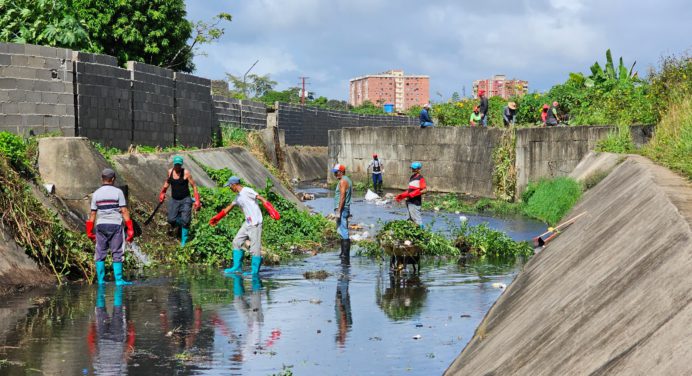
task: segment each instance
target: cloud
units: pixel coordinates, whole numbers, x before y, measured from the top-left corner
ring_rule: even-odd
[[[662,54],[680,52],[692,47],[689,37],[692,33],[692,11],[687,0],[670,0],[659,2],[644,0],[611,0],[606,2],[593,0],[486,0],[479,2],[444,0],[424,3],[412,0],[258,0],[223,3],[216,0],[188,0],[188,13],[192,19],[209,18],[210,10],[231,12],[233,20],[221,42],[205,48],[209,56],[196,58],[198,75],[219,78],[226,72],[241,74],[257,59],[261,60],[253,72],[263,74],[268,73],[279,82],[279,89],[297,85],[298,76],[310,76],[310,90],[331,98],[346,99],[348,95],[348,80],[353,77],[399,67],[412,74],[428,74],[431,78],[431,95],[438,91],[448,96],[466,86],[468,95],[473,80],[500,74],[529,80],[531,89],[544,90],[565,80],[570,71],[586,71],[594,61],[604,59],[605,49],[612,48],[614,56],[623,56],[628,64],[637,59],[640,70],[656,63]]]

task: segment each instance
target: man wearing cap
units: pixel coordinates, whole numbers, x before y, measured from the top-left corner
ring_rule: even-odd
[[[408,189],[404,192],[396,196],[397,203],[398,202],[405,198],[407,199],[406,203],[409,215],[409,220],[422,227],[421,207],[422,205],[422,195],[427,192],[427,187],[425,179],[420,173],[422,166],[421,162],[414,162],[411,164],[412,174],[409,181]]]
[[[512,127],[515,123],[516,113],[517,106],[515,102],[509,102],[507,106],[504,107],[503,112],[503,123],[505,127],[512,125]]]
[[[183,168],[183,160],[182,156],[173,156],[173,168],[168,170],[168,177],[161,190],[158,201],[163,202],[166,198],[166,193],[170,185],[171,189],[171,199],[168,205],[168,211],[167,220],[172,228],[181,227],[181,246],[185,246],[188,238],[191,219],[191,209],[193,205],[193,201],[190,195],[190,186],[192,186],[194,194],[194,209],[197,210],[201,207],[201,203],[198,191],[195,183],[189,171]]]
[[[97,276],[97,284],[104,285],[105,273],[105,259],[110,249],[113,259],[113,269],[115,282],[117,286],[131,284],[123,279],[123,268],[124,240],[131,242],[134,236],[134,227],[128,211],[125,197],[122,191],[114,186],[115,178],[115,173],[111,168],[106,168],[101,173],[102,186],[93,193],[91,203],[91,210],[89,218],[86,222],[86,234],[91,240],[96,242],[95,261]],[[125,227],[127,231],[125,236]]]
[[[482,126],[487,127],[488,116],[487,115],[489,107],[488,100],[488,99],[485,95],[485,90],[479,90],[478,94],[480,99],[479,110],[479,111],[481,115],[481,122]]]
[[[555,126],[559,124],[559,119],[557,109],[558,105],[558,101],[554,101],[552,105],[549,109],[547,113],[546,120],[546,125],[549,126]]]
[[[426,103],[427,104],[424,104],[419,116],[420,122],[420,127],[423,128],[434,126],[434,124],[430,115],[430,105]]]
[[[279,214],[267,200],[251,188],[242,186],[240,178],[232,175],[228,180],[224,187],[229,187],[232,191],[237,193],[236,199],[208,222],[213,227],[235,207],[239,206],[242,210],[245,216],[245,220],[232,242],[233,252],[233,266],[224,270],[225,273],[234,273],[242,271],[242,264],[243,252],[242,247],[246,240],[250,240],[250,251],[252,252],[251,267],[251,272],[245,274],[250,274],[254,277],[257,277],[262,263],[261,250],[261,239],[263,219],[261,211],[257,201],[259,200],[267,210],[272,218],[279,220]]]
[[[369,164],[366,169],[366,171],[370,171],[371,166],[372,168],[372,174],[373,188],[376,193],[381,194],[382,192],[382,187],[383,181],[382,176],[383,170],[381,161],[378,158],[378,154],[372,154],[373,160]]]
[[[473,127],[480,124],[482,119],[479,110],[479,106],[474,106],[473,111],[470,116],[469,121],[470,126]]]
[[[346,170],[345,165],[337,164],[331,169],[335,177],[338,181],[335,191],[334,201],[335,207],[335,213],[337,217],[337,231],[341,239],[341,249],[340,258],[343,265],[350,265],[350,241],[348,229],[348,219],[350,215],[350,208],[352,192],[352,180],[344,174]]]

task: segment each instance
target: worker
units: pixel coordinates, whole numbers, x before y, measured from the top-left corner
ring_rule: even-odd
[[[478,94],[480,101],[479,106],[479,110],[481,117],[481,123],[483,127],[487,127],[488,119],[488,108],[489,110],[488,98],[484,95],[486,94],[485,90],[479,90]]]
[[[251,269],[250,273],[243,273],[246,275],[250,274],[254,277],[258,276],[262,262],[261,251],[261,240],[263,219],[261,211],[257,201],[261,202],[272,218],[277,220],[281,217],[272,204],[250,187],[244,187],[241,183],[240,177],[232,176],[228,180],[224,187],[229,187],[233,192],[237,193],[235,200],[229,205],[223,209],[214,217],[210,219],[209,224],[213,227],[235,207],[239,206],[242,210],[245,216],[245,220],[232,242],[233,266],[224,270],[225,273],[234,273],[242,271],[242,260],[244,253],[242,247],[247,239],[250,241],[250,250],[252,254],[251,263]]]
[[[172,160],[174,167],[168,170],[168,176],[161,190],[159,197],[159,202],[163,202],[166,198],[166,193],[170,185],[171,189],[171,199],[168,205],[168,211],[167,220],[170,225],[171,231],[181,227],[181,246],[185,246],[188,238],[191,219],[191,209],[193,206],[193,201],[190,195],[190,185],[194,193],[194,209],[199,210],[201,203],[198,190],[190,172],[183,168],[183,156],[174,156]]]
[[[372,174],[373,188],[377,194],[382,194],[382,187],[383,181],[382,176],[383,170],[381,161],[378,159],[378,155],[376,153],[372,155],[373,158],[367,166],[366,171],[370,171],[370,168],[372,168]]]
[[[545,127],[549,108],[548,104],[544,104],[542,107],[541,118],[542,126]]]
[[[513,126],[515,124],[517,104],[514,102],[508,102],[508,105],[504,107],[503,112],[503,123],[505,127],[509,126]]]
[[[430,104],[425,103],[427,104],[424,104],[419,116],[420,120],[420,126],[421,128],[425,128],[434,126],[434,124],[430,115],[430,109],[431,111]]]
[[[350,215],[350,208],[353,184],[350,178],[345,175],[346,171],[346,166],[337,163],[332,169],[335,177],[338,181],[335,191],[334,202],[336,219],[337,231],[341,239],[341,250],[340,257],[342,265],[350,265],[350,242],[348,224],[348,219]]]
[[[421,207],[422,203],[422,195],[427,192],[427,187],[425,179],[420,173],[423,165],[419,162],[414,162],[411,164],[412,174],[409,180],[408,189],[394,198],[399,202],[405,198],[410,220],[418,225],[422,227]]]
[[[547,112],[546,121],[546,125],[549,126],[555,126],[559,124],[559,118],[557,110],[558,105],[559,105],[557,101],[554,101],[552,105]]]
[[[127,208],[127,203],[122,190],[114,186],[116,177],[113,169],[107,168],[101,172],[102,186],[93,193],[90,207],[91,211],[86,224],[86,234],[91,240],[96,242],[95,253],[95,259],[97,283],[100,285],[104,284],[105,276],[105,261],[109,249],[112,253],[114,278],[117,286],[131,284],[123,279],[123,258],[125,241],[132,242],[134,235],[134,227]]]
[[[475,126],[480,124],[482,120],[479,109],[479,106],[474,106],[473,111],[470,116],[469,122],[470,126],[475,127]]]

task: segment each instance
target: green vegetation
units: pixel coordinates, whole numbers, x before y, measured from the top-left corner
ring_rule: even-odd
[[[249,136],[251,132],[248,130],[233,126],[232,124],[222,123],[220,127],[222,136],[222,146],[241,146],[245,147],[249,146]]]
[[[487,198],[477,199],[467,197],[452,193],[448,193],[441,195],[428,195],[422,206],[423,210],[432,210],[437,209],[450,212],[477,213],[485,213],[497,215],[515,215],[522,214],[522,205],[519,203],[509,202],[502,200],[495,200]]]
[[[72,48],[78,50],[115,56],[121,66],[129,60],[165,67],[178,71],[190,72],[194,70],[193,58],[200,45],[214,42],[222,36],[225,30],[221,25],[231,21],[231,15],[221,12],[209,21],[187,21],[184,0],[132,0],[128,1],[106,0],[0,0],[0,41]]]
[[[323,217],[300,209],[292,202],[271,192],[271,186],[268,181],[267,187],[257,192],[268,199],[281,214],[281,220],[275,221],[266,216],[263,225],[262,246],[266,261],[274,263],[292,258],[307,251],[317,251],[327,244],[334,234],[334,225]],[[209,220],[221,210],[232,202],[236,194],[227,188],[209,188],[199,187],[201,200],[204,204],[201,210],[194,216],[191,229],[194,238],[175,256],[181,264],[200,263],[217,266],[231,260],[231,241],[245,219],[241,210],[234,208],[218,225],[213,227],[208,224]],[[234,173],[227,169],[217,170],[205,168],[206,172],[221,186]]]
[[[490,229],[486,224],[481,224],[477,226],[470,226],[467,222],[463,222],[454,232],[456,237],[455,245],[462,253],[466,253],[479,258],[503,259],[512,258],[519,256],[528,257],[533,255],[533,247],[527,242],[518,242],[513,240],[503,232]]]
[[[503,131],[502,137],[499,145],[493,151],[494,170],[492,176],[494,190],[495,196],[504,201],[512,201],[515,195],[516,189],[516,170],[515,166],[516,154],[516,149],[515,145],[516,137],[514,127]]]
[[[602,152],[607,152],[624,154],[636,152],[636,148],[632,140],[631,133],[628,125],[618,125],[615,130],[611,130],[606,138],[599,141],[597,144],[596,150]]]
[[[581,185],[573,179],[565,177],[560,177],[550,180],[542,180],[538,182],[529,184],[522,196],[522,200],[526,203],[524,209],[524,213],[552,225],[556,224],[571,208],[577,202],[581,196]]]
[[[1,219],[3,227],[8,230],[17,244],[25,248],[27,253],[41,266],[50,270],[61,283],[64,278],[74,279],[83,278],[91,280],[94,274],[91,252],[93,245],[84,234],[75,233],[64,227],[57,215],[48,209],[34,196],[30,181],[37,179],[33,167],[33,159],[28,152],[31,148],[20,137],[4,132],[0,132],[0,180],[0,209],[4,214]]]

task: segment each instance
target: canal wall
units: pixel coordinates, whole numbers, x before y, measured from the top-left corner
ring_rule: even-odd
[[[596,186],[587,192],[566,218],[586,213],[525,265],[523,269],[487,314],[469,343],[447,371],[446,375],[633,375],[679,375],[692,374],[692,291],[689,287],[692,282],[692,185],[686,180],[640,156],[630,156]]]
[[[445,127],[424,129],[409,127],[363,127],[329,131],[329,164],[340,163],[345,164],[350,175],[357,180],[366,179],[366,168],[373,153],[377,153],[384,164],[384,187],[402,189],[406,187],[409,179],[411,161],[423,162],[423,173],[432,191],[465,193],[485,197],[494,197],[492,177],[495,166],[492,155],[500,145],[502,130],[495,128]],[[529,128],[517,129],[515,146],[516,158],[514,166],[517,176],[517,196],[521,193],[530,181],[568,175],[589,151],[594,149],[597,143],[611,132],[617,131],[615,127],[597,126],[581,126],[577,127]],[[630,130],[635,141],[645,144],[650,136],[650,126],[632,126]]]

